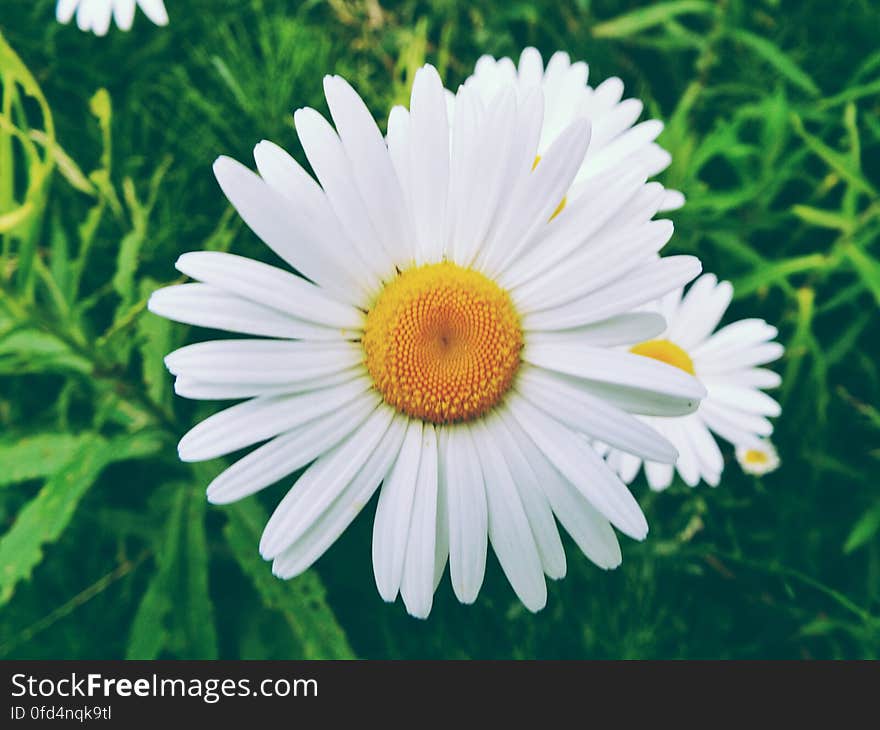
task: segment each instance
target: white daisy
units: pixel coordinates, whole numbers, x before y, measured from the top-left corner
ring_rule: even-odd
[[[120,29],[126,31],[131,30],[137,5],[155,25],[164,26],[168,24],[168,17],[163,0],[58,0],[56,8],[56,17],[59,22],[66,24],[76,15],[76,23],[80,30],[92,32],[101,37],[108,32],[112,17]]]
[[[735,451],[736,458],[744,472],[759,476],[775,471],[780,466],[780,460],[775,447],[767,438],[747,445],[738,446]]]
[[[663,129],[662,121],[650,120],[635,124],[643,109],[643,102],[633,98],[622,100],[624,83],[617,77],[608,78],[594,88],[587,83],[589,68],[585,62],[572,63],[567,53],[559,51],[552,55],[545,70],[540,52],[531,46],[522,51],[518,66],[508,57],[497,59],[486,54],[477,61],[473,74],[464,83],[476,90],[484,103],[488,103],[502,88],[513,84],[523,93],[538,85],[543,90],[545,106],[543,125],[537,153],[539,159],[564,128],[576,119],[584,117],[591,121],[592,135],[589,149],[577,174],[569,198],[577,196],[581,191],[582,184],[591,178],[601,176],[612,179],[623,169],[641,169],[647,178],[664,170],[671,162],[671,155],[654,141]],[[659,210],[672,210],[684,205],[684,196],[678,191],[666,190]]]
[[[702,479],[712,486],[717,486],[724,466],[722,455],[712,432],[738,447],[763,451],[767,448],[761,438],[772,434],[772,425],[768,418],[780,415],[780,405],[760,389],[777,387],[782,382],[778,373],[759,367],[782,357],[785,348],[774,341],[778,330],[761,319],[740,320],[713,332],[730,304],[734,288],[727,281],[718,282],[713,274],[705,274],[695,281],[682,299],[682,290],[672,292],[640,310],[658,312],[666,318],[667,328],[655,337],[630,348],[631,352],[667,363],[696,376],[709,392],[696,413],[679,418],[641,418],[669,439],[680,453],[675,467],[684,482],[693,487]],[[608,463],[627,484],[633,481],[643,460],[638,456],[599,444],[599,453],[605,453]],[[667,489],[673,478],[673,466],[648,460],[644,465],[649,486],[656,490]]]
[[[673,367],[609,347],[656,333],[660,317],[628,310],[693,278],[701,268],[696,258],[655,255],[672,233],[669,221],[653,221],[663,190],[628,174],[546,223],[580,167],[589,143],[589,123],[580,119],[561,132],[533,173],[544,105],[540,89],[518,101],[512,89],[484,108],[470,90],[462,87],[450,122],[438,73],[428,65],[416,74],[409,111],[397,106],[389,117],[387,144],[364,102],[341,77],[326,77],[323,85],[335,128],[314,109],[298,109],[293,119],[316,182],[289,154],[266,140],[254,149],[258,174],[224,156],[213,166],[220,186],[250,228],[298,274],[227,253],[185,253],[176,267],[199,282],[163,288],[151,297],[150,310],[174,320],[258,337],[204,342],[179,349],[166,358],[180,396],[199,399],[249,399],[208,418],[182,437],[178,451],[185,462],[211,459],[265,442],[224,471],[207,489],[212,503],[236,501],[307,467],[270,517],[259,547],[278,577],[290,578],[309,568],[336,540],[384,481],[375,516],[372,559],[379,594],[390,602],[400,593],[410,614],[426,617],[447,560],[454,592],[463,603],[474,602],[483,581],[488,542],[515,591],[530,611],[546,604],[545,575],[561,578],[567,569],[554,514],[587,556],[603,569],[618,566],[622,556],[612,525],[631,538],[644,539],[648,524],[630,492],[581,436],[586,434],[654,460],[672,462],[676,454],[670,444],[630,413],[677,415],[693,411],[706,391],[693,377]]]

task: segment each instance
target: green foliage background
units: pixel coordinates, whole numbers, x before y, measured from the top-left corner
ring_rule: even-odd
[[[54,0],[3,0],[0,19],[0,566],[0,656],[13,658],[216,657],[520,658],[879,657],[880,653],[880,544],[878,306],[880,299],[880,55],[876,43],[880,6],[872,0],[680,0],[652,4],[606,0],[489,2],[344,0],[166,0],[172,25],[156,29],[139,13],[134,30],[100,39],[54,22]],[[550,586],[549,607],[534,617],[519,605],[493,560],[477,605],[461,607],[444,580],[428,622],[409,619],[400,604],[384,605],[373,587],[369,548],[373,503],[311,572],[292,582],[277,581],[256,551],[264,519],[291,479],[237,506],[207,506],[203,488],[223,464],[183,465],[176,459],[175,440],[216,406],[174,399],[161,355],[203,333],[160,320],[144,310],[150,291],[174,280],[177,254],[206,247],[264,258],[269,254],[230,211],[211,174],[211,161],[221,152],[248,161],[253,145],[265,136],[301,156],[290,112],[307,104],[325,110],[320,83],[325,72],[350,78],[383,123],[391,103],[406,100],[413,72],[427,58],[455,88],[482,52],[515,56],[528,43],[590,62],[592,82],[618,74],[667,126],[661,140],[675,160],[661,180],[687,194],[669,251],[699,254],[706,269],[734,281],[737,295],[728,317],[760,316],[780,326],[783,413],[775,437],[784,466],[764,481],[745,476],[731,463],[719,488],[676,486],[660,496],[634,485],[653,529],[646,543],[623,542],[624,565],[608,575],[594,567],[568,542],[569,576]]]

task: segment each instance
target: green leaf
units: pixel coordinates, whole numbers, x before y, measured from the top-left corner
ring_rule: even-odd
[[[170,320],[151,314],[142,309],[142,315],[138,317],[136,328],[142,362],[143,380],[148,394],[151,400],[167,411],[171,410],[172,397],[171,388],[172,380],[164,364],[164,357],[173,349],[175,330]],[[149,298],[151,292],[158,288],[158,283],[151,279],[143,279],[139,291],[144,302]]]
[[[92,195],[96,194],[96,190],[77,164],[57,143],[52,141],[45,133],[39,130],[32,130],[30,134],[31,138],[48,149],[53,157],[58,170],[71,186],[77,190],[86,194]]]
[[[732,30],[731,36],[742,44],[750,49],[773,67],[793,84],[813,96],[818,96],[821,92],[815,82],[784,52],[769,40],[742,29]]]
[[[794,130],[806,143],[808,147],[842,178],[858,189],[876,198],[877,193],[872,186],[859,172],[848,157],[826,145],[822,140],[812,135],[806,131],[799,116],[792,114],[792,122]]]
[[[43,546],[57,540],[71,519],[81,498],[110,463],[149,455],[157,451],[161,443],[153,434],[144,433],[118,437],[109,441],[97,435],[87,436],[73,452],[67,462],[48,479],[35,498],[28,502],[18,515],[10,530],[0,540],[0,606],[9,601],[18,582],[29,577],[33,569],[43,559]]]
[[[49,333],[32,329],[20,329],[0,338],[0,374],[9,375],[20,375],[26,373],[51,372],[71,372],[90,373],[92,369],[91,363],[83,357],[72,351],[68,345]]]
[[[863,514],[853,527],[844,545],[843,550],[844,554],[849,554],[871,541],[880,531],[880,502]]]
[[[876,301],[880,304],[880,263],[869,254],[855,245],[850,244],[844,247],[844,251],[846,256],[865,284],[872,293]]]
[[[0,441],[0,464],[4,465],[0,473],[0,486],[22,482],[51,475],[67,464],[75,453],[85,445],[92,442],[94,438],[93,434],[43,433],[12,440]]]
[[[258,548],[260,536],[267,519],[265,511],[252,499],[231,506],[227,509],[229,520],[223,529],[234,556],[243,570],[253,582],[265,606],[281,612],[297,642],[302,647],[302,659],[350,659],[355,657],[344,632],[326,601],[323,585],[314,571],[309,571],[290,581],[280,580],[272,575],[269,565],[259,557]]]
[[[767,264],[748,275],[740,278],[734,282],[735,298],[739,299],[751,294],[764,287],[776,284],[795,274],[821,269],[827,265],[828,258],[821,254],[812,254]]]
[[[175,572],[178,568],[184,507],[186,499],[186,489],[184,485],[174,485],[175,493],[173,503],[167,518],[166,529],[162,542],[157,551],[156,561],[158,568],[152,578],[135,615],[130,634],[125,659],[151,660],[158,657],[167,640],[166,618],[174,605],[172,588],[174,583]]]
[[[792,208],[792,213],[802,220],[811,225],[838,230],[847,233],[853,229],[853,222],[836,211],[830,211],[804,205],[794,205]]]
[[[16,209],[0,215],[0,233],[5,233],[10,232],[16,229],[27,220],[35,212],[35,207],[32,201],[27,201]]]
[[[619,38],[631,36],[654,26],[662,24],[680,15],[697,13],[702,14],[714,13],[715,9],[712,4],[698,0],[677,0],[672,2],[664,2],[633,10],[608,21],[595,25],[592,29],[592,35],[597,38]]]
[[[218,652],[212,604],[209,591],[208,578],[209,559],[205,529],[206,506],[207,502],[201,491],[190,489],[186,518],[184,522],[185,558],[185,575],[183,608],[184,626],[188,647],[188,658],[197,659],[216,659]]]

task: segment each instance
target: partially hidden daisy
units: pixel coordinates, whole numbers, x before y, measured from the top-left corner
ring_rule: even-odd
[[[780,459],[773,443],[766,438],[760,441],[738,446],[734,452],[737,460],[744,472],[757,476],[761,476],[776,470],[780,464]]]
[[[76,22],[79,29],[92,32],[99,36],[104,36],[108,31],[113,18],[121,30],[128,31],[132,27],[137,5],[155,25],[163,26],[168,24],[168,17],[163,0],[57,0],[56,15],[58,21],[65,24],[70,22],[76,13]]]
[[[624,85],[620,78],[610,77],[593,88],[588,84],[589,68],[583,60],[572,63],[568,53],[559,50],[551,56],[545,68],[541,54],[537,49],[530,47],[523,50],[517,65],[508,57],[497,59],[486,54],[478,59],[473,74],[464,83],[476,91],[485,104],[489,102],[504,86],[513,85],[523,93],[538,85],[544,93],[545,111],[537,155],[538,160],[561,132],[575,119],[586,118],[591,122],[592,132],[590,146],[576,175],[568,200],[580,194],[585,183],[591,178],[612,179],[623,169],[641,169],[648,178],[664,170],[671,162],[671,155],[654,141],[664,128],[660,120],[648,120],[635,124],[643,110],[643,102],[634,98],[623,99]],[[659,210],[672,210],[684,205],[684,196],[676,190],[666,190]]]
[[[743,319],[715,331],[730,303],[733,293],[732,284],[705,273],[691,285],[685,296],[679,289],[640,309],[663,314],[668,325],[665,331],[630,348],[632,353],[667,363],[697,377],[709,392],[695,413],[678,418],[660,418],[646,417],[642,419],[667,437],[680,453],[675,467],[685,483],[694,487],[701,479],[716,487],[724,467],[724,460],[713,433],[737,447],[737,454],[754,452],[767,455],[768,466],[775,460],[763,439],[774,430],[768,417],[779,416],[780,405],[762,390],[779,386],[782,378],[774,371],[761,367],[780,358],[784,351],[783,345],[773,341],[778,330],[761,319]],[[642,464],[642,458],[599,444],[599,450],[626,483],[632,483]],[[667,488],[673,479],[673,466],[648,460],[644,464],[648,483],[655,491]]]
[[[409,109],[394,107],[385,139],[359,95],[339,76],[324,77],[324,91],[335,128],[313,108],[295,112],[295,128],[317,181],[280,147],[264,140],[254,150],[258,174],[224,156],[213,167],[222,190],[254,233],[297,273],[219,251],[186,253],[176,268],[197,281],[156,291],[149,309],[176,321],[254,336],[204,342],[176,350],[165,359],[181,397],[210,400],[246,399],[196,425],[178,444],[183,461],[208,460],[262,443],[223,472],[207,487],[210,502],[232,503],[305,468],[275,510],[263,533],[259,550],[281,579],[302,573],[328,549],[382,486],[375,514],[372,554],[377,588],[387,602],[400,594],[410,614],[426,617],[447,562],[455,595],[464,603],[474,602],[483,581],[489,543],[517,596],[533,612],[546,604],[545,575],[560,579],[567,570],[555,516],[590,560],[605,569],[617,566],[622,558],[614,528],[635,539],[644,539],[649,527],[634,497],[591,447],[584,434],[656,461],[672,462],[677,454],[667,441],[631,414],[679,415],[693,411],[706,391],[689,373],[615,348],[658,333],[663,321],[654,313],[628,313],[633,308],[692,279],[701,268],[695,257],[657,257],[672,231],[669,221],[652,221],[664,191],[629,173],[548,221],[580,168],[589,143],[589,123],[581,118],[562,130],[534,171],[544,106],[540,88],[520,100],[512,89],[483,106],[468,87],[459,90],[454,119],[448,120],[443,86],[435,69],[426,65],[415,76]]]

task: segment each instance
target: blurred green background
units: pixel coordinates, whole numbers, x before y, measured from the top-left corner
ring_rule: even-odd
[[[54,0],[2,0],[0,62],[0,654],[4,658],[790,658],[880,658],[880,416],[879,410],[880,189],[880,5],[872,0],[681,0],[651,4],[615,1],[403,2],[372,0],[166,0],[172,24],[156,29],[139,13],[131,34],[112,29],[103,40],[54,22]],[[229,209],[210,172],[219,153],[250,161],[255,142],[272,138],[302,159],[290,112],[308,104],[323,111],[322,76],[340,72],[360,90],[382,124],[392,103],[405,101],[414,70],[427,59],[455,89],[482,53],[513,56],[532,43],[547,57],[558,48],[590,63],[592,84],[616,74],[667,126],[660,140],[675,160],[660,180],[688,196],[668,252],[696,253],[708,270],[735,282],[736,298],[727,318],[762,317],[780,327],[783,412],[774,437],[784,464],[762,481],[743,475],[731,457],[719,488],[675,486],[656,496],[639,477],[634,487],[652,526],[646,543],[622,540],[624,563],[610,574],[593,567],[568,540],[569,576],[551,585],[547,609],[532,616],[516,600],[493,557],[477,604],[461,607],[444,578],[428,622],[408,618],[401,604],[384,605],[373,586],[370,546],[374,501],[313,570],[292,582],[277,581],[256,551],[262,525],[292,479],[236,506],[210,507],[203,489],[224,464],[182,465],[174,443],[196,421],[219,406],[175,399],[160,357],[186,341],[210,336],[145,313],[146,296],[177,277],[172,264],[180,252],[211,247],[266,259],[269,253]]]

